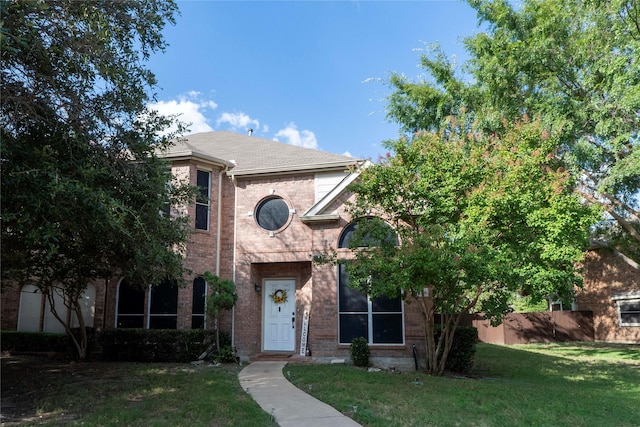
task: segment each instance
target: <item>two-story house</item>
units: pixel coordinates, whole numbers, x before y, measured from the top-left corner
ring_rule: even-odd
[[[393,365],[413,364],[412,345],[423,346],[423,333],[417,304],[405,304],[400,299],[378,298],[372,299],[348,286],[348,277],[337,265],[314,263],[314,256],[333,250],[345,252],[353,226],[344,204],[351,196],[346,189],[357,177],[364,162],[353,158],[230,132],[218,131],[191,135],[177,142],[165,155],[176,179],[186,180],[199,188],[200,195],[193,205],[185,207],[194,227],[185,255],[186,266],[192,273],[186,288],[177,288],[166,284],[153,284],[144,291],[121,278],[90,285],[86,293],[86,323],[97,328],[121,328],[125,327],[185,329],[214,326],[204,313],[206,286],[202,274],[207,271],[236,282],[238,300],[233,310],[222,317],[220,328],[230,333],[238,355],[244,360],[270,352],[308,356],[320,361],[349,357],[349,344],[354,337],[365,336],[370,341],[372,358],[380,363],[393,359]],[[31,288],[3,296],[3,329],[63,331],[48,312],[44,299]]]

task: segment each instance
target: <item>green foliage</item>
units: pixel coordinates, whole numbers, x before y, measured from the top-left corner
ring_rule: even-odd
[[[530,296],[521,296],[517,294],[514,294],[510,301],[510,305],[516,313],[522,313],[537,312],[548,311],[549,307],[549,304],[547,300],[543,299],[536,301]]]
[[[478,341],[478,332],[476,328],[471,326],[457,326],[451,348],[445,364],[445,369],[453,372],[464,373],[470,372],[474,366],[476,350],[476,345]],[[441,333],[441,329],[436,327],[435,332],[435,340],[438,341]]]
[[[219,315],[221,310],[229,310],[234,306],[237,300],[237,296],[235,284],[232,280],[222,279],[215,275],[214,275],[207,271],[203,275],[203,277],[206,281],[210,291],[206,301],[206,310],[209,315],[217,318]]]
[[[523,121],[512,125],[502,134],[486,134],[479,130],[468,132],[454,120],[440,133],[419,132],[409,140],[388,141],[386,145],[394,154],[363,170],[358,182],[351,187],[357,198],[349,209],[353,218],[364,218],[374,212],[386,221],[361,221],[349,245],[355,255],[346,265],[351,285],[373,296],[384,294],[394,296],[402,290],[404,298],[416,298],[425,313],[428,370],[434,374],[442,373],[451,344],[451,333],[444,333],[438,342],[431,342],[434,313],[444,314],[444,329],[451,332],[457,324],[460,313],[480,311],[497,323],[509,309],[509,299],[514,292],[545,296],[553,294],[565,297],[582,281],[575,266],[588,246],[588,230],[599,214],[584,206],[573,190],[575,183],[565,166],[555,155],[561,133],[544,130],[539,122]],[[388,238],[388,222],[399,236],[398,243]],[[430,288],[430,298],[420,297],[424,288]]]
[[[640,216],[637,197],[640,186],[640,161],[638,132],[640,120],[640,5],[635,1],[526,0],[518,7],[506,0],[468,0],[486,29],[464,40],[470,59],[458,70],[439,47],[421,57],[421,64],[430,78],[414,82],[398,74],[391,75],[390,84],[394,91],[389,99],[388,115],[409,133],[424,130],[437,131],[453,116],[464,122],[467,128],[477,127],[487,132],[502,134],[509,131],[509,124],[527,117],[540,117],[545,128],[558,132],[556,156],[563,159],[579,185],[575,188],[587,202],[602,206],[618,225],[618,236],[612,243],[636,260],[640,260]]]
[[[117,270],[133,284],[159,283],[167,277],[181,279],[184,271],[181,250],[189,236],[188,218],[161,214],[169,206],[189,203],[193,190],[185,183],[172,183],[167,163],[157,155],[170,144],[171,135],[162,134],[171,121],[145,109],[156,78],[142,64],[151,54],[164,48],[161,32],[166,22],[172,23],[176,7],[171,1],[153,0],[146,2],[88,2],[60,0],[55,2],[3,1],[0,6],[2,18],[1,123],[0,135],[2,212],[2,287],[17,284],[34,284],[47,296],[55,290],[63,295],[73,313],[80,313],[79,298],[90,281],[110,278]],[[76,344],[80,358],[86,353],[86,339],[84,335]]]
[[[370,366],[370,350],[368,344],[367,339],[363,337],[359,337],[353,339],[350,345],[350,353],[352,362],[355,366],[362,367],[366,367]]]
[[[66,334],[58,334],[35,332],[9,331],[2,331],[0,344],[2,352],[18,353],[45,352],[66,353],[72,351],[72,344]]]
[[[200,329],[186,330],[123,329],[122,329],[101,331],[100,338],[103,359],[113,361],[152,362],[189,362],[197,359],[200,354],[206,350],[214,335],[214,331]],[[230,337],[226,334],[222,334],[222,341],[226,347],[230,345]]]

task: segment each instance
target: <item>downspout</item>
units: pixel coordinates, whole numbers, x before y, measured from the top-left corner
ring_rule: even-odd
[[[235,284],[236,280],[236,250],[237,210],[237,187],[235,179],[235,176],[232,175],[232,179],[234,186],[234,198],[233,202],[234,206],[233,235],[233,249],[232,272],[232,279]],[[233,351],[237,353],[236,349],[235,340],[235,303],[232,309],[232,319],[231,344]]]

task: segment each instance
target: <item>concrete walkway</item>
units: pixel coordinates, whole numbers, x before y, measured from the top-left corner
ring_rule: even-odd
[[[277,423],[282,427],[356,427],[361,425],[330,406],[310,396],[293,385],[284,377],[283,369],[287,362],[271,361],[252,362],[239,373],[240,384],[266,412],[273,415]]]

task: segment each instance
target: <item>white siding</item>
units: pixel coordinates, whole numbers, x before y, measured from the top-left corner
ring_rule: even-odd
[[[315,201],[318,202],[323,197],[337,186],[348,174],[348,172],[328,172],[326,173],[319,173],[315,175]]]

